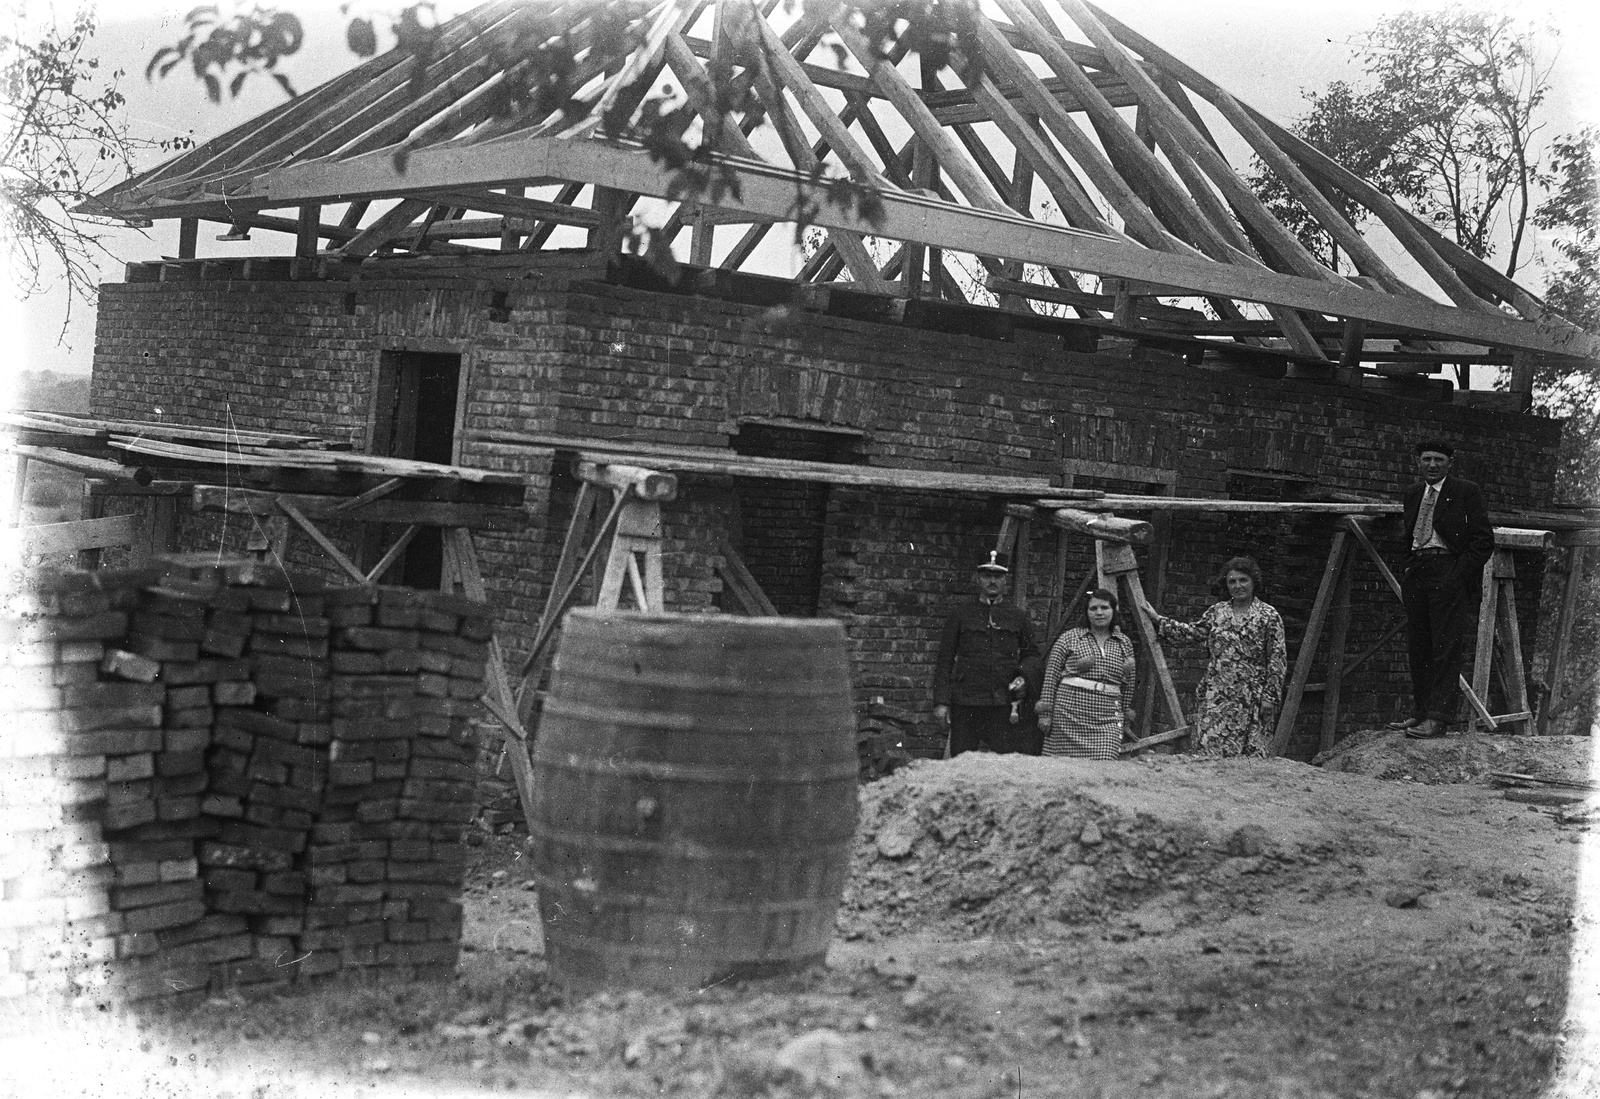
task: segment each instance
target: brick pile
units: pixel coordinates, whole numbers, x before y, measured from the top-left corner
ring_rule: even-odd
[[[319,972],[351,965],[380,967],[386,976],[401,980],[453,967],[457,958],[462,915],[459,897],[465,866],[462,834],[475,815],[476,739],[469,721],[483,692],[483,675],[492,625],[485,606],[461,598],[396,589],[352,589],[328,593],[328,621],[332,627],[331,728],[327,790],[306,858],[311,884],[306,932],[299,941],[308,971]]]
[[[469,721],[481,693],[491,625],[487,607],[460,598],[400,589],[330,590],[253,562],[184,556],[150,569],[61,574],[37,580],[4,621],[3,707],[19,715],[0,736],[0,993],[69,992],[101,986],[128,1000],[192,989],[317,976],[351,966],[379,966],[395,976],[438,975],[453,966],[458,950],[464,829],[474,813],[474,748]]]
[[[65,577],[14,595],[0,624],[0,710],[7,714],[0,740],[0,995],[72,992],[73,978],[114,957],[117,937],[127,926],[123,913],[112,911],[109,892],[114,882],[112,854],[102,835],[110,774],[138,773],[137,761],[161,747],[161,706],[136,684],[121,698],[119,683],[101,683],[101,665],[108,661],[108,645],[127,634],[126,596],[149,574],[118,572],[81,580]]]

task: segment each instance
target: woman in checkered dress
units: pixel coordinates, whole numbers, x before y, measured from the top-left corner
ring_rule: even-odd
[[[1043,755],[1117,760],[1134,688],[1135,655],[1131,640],[1116,626],[1117,596],[1103,588],[1089,593],[1083,626],[1065,630],[1053,645],[1047,661],[1043,688],[1036,707],[1040,727],[1044,734]]]

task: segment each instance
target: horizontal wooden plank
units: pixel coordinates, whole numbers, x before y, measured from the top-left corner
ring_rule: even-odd
[[[111,517],[66,522],[0,530],[0,546],[8,555],[13,553],[36,554],[67,553],[85,550],[130,545],[137,532],[137,517],[133,515],[120,515]]]
[[[1255,513],[1293,513],[1343,515],[1371,515],[1400,514],[1403,506],[1398,503],[1318,503],[1291,501],[1237,500],[1214,498],[1119,495],[1108,494],[1100,500],[1068,505],[1086,510],[1131,511],[1151,510],[1174,511]],[[1041,506],[1051,506],[1054,501],[1041,501]]]
[[[738,185],[727,188],[714,205],[780,217],[791,216],[799,193],[816,204],[816,225],[1097,274],[1167,284],[1194,292],[1401,325],[1418,331],[1590,360],[1600,359],[1600,337],[1567,330],[1551,330],[1497,313],[1473,313],[1434,301],[1390,295],[1347,282],[1335,283],[1154,251],[1106,235],[1041,223],[1012,213],[964,208],[919,194],[893,190],[876,190],[883,214],[879,225],[831,204],[821,186],[802,173],[743,158],[717,158]],[[244,196],[278,205],[342,201],[376,195],[400,195],[460,186],[498,186],[559,180],[597,184],[657,197],[668,197],[673,179],[641,150],[626,144],[516,135],[462,147],[416,150],[402,171],[387,152],[375,152],[337,162],[288,166],[256,176]]]
[[[1550,548],[1554,543],[1554,533],[1549,531],[1522,528],[1496,527],[1494,531],[1495,547],[1501,549],[1544,550]]]
[[[194,485],[191,498],[194,509],[269,517],[280,513],[277,499],[283,495],[308,519],[337,519],[381,523],[502,530],[518,530],[527,527],[527,516],[523,509],[480,504],[426,501],[397,501],[386,497],[356,509],[339,510],[350,497],[288,494],[211,485]]]
[[[1047,478],[1024,478],[750,457],[712,448],[663,447],[561,436],[528,435],[526,443],[511,440],[520,433],[483,432],[468,434],[494,446],[572,451],[580,460],[603,464],[625,457],[637,464],[668,472],[725,475],[751,478],[992,496],[1024,497],[1069,491],[1051,485]],[[1098,493],[1086,491],[1083,498],[1094,498]],[[549,440],[559,438],[564,442],[553,446]]]
[[[278,508],[278,496],[286,496],[305,518],[338,518],[366,523],[394,523],[398,525],[447,526],[469,526],[475,530],[516,531],[528,526],[528,515],[519,507],[495,507],[491,504],[456,504],[452,502],[382,499],[351,510],[339,510],[339,505],[347,501],[347,496],[310,496],[233,488],[222,485],[195,485],[190,497],[196,510],[263,517],[282,514]]]

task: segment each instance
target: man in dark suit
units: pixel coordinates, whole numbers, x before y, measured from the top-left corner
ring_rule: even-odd
[[[934,717],[950,724],[949,755],[953,757],[982,747],[998,753],[1040,754],[1040,739],[1027,702],[1038,694],[1043,672],[1043,659],[1026,616],[1016,607],[1002,602],[1010,576],[1006,559],[992,551],[976,567],[972,576],[977,598],[956,608],[949,616],[941,640],[934,676]]]
[[[1428,439],[1417,446],[1417,463],[1423,481],[1408,488],[1404,497],[1404,530],[1408,552],[1402,583],[1413,694],[1413,715],[1391,725],[1415,739],[1443,737],[1445,723],[1454,720],[1460,697],[1458,683],[1466,635],[1476,621],[1480,597],[1482,569],[1494,550],[1494,535],[1479,485],[1450,474],[1454,451],[1448,443]]]

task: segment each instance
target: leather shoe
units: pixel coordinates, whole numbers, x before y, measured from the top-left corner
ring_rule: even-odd
[[[1425,719],[1420,717],[1413,716],[1400,720],[1388,723],[1387,728],[1394,730],[1401,731],[1413,729],[1422,724]]]
[[[1405,734],[1407,738],[1416,739],[1432,739],[1444,737],[1446,734],[1442,723],[1435,719],[1425,719],[1413,728],[1406,730]]]

